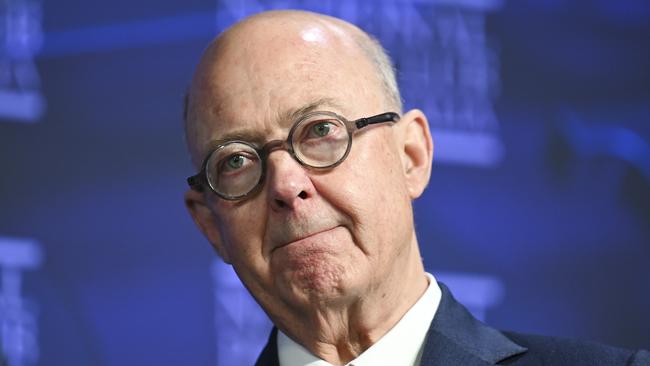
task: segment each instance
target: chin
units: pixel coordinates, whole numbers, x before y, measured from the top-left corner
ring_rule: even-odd
[[[328,303],[346,298],[354,292],[355,284],[359,282],[363,260],[359,255],[357,247],[346,238],[327,238],[330,240],[306,240],[282,248],[275,252],[272,264],[272,272],[276,274],[276,288],[280,289],[284,298],[300,304]]]
[[[352,288],[349,276],[350,272],[346,270],[346,266],[328,263],[324,265],[304,267],[287,273],[287,283],[290,294],[299,303],[309,305],[319,303],[327,303],[336,302],[349,296]]]

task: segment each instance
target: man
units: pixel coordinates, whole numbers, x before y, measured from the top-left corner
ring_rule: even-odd
[[[476,321],[453,298],[446,288],[424,271],[413,223],[412,201],[421,195],[430,177],[433,145],[425,115],[420,110],[401,112],[401,101],[390,62],[379,45],[355,26],[327,16],[297,11],[275,11],[252,16],[227,30],[208,46],[198,66],[187,98],[186,131],[190,153],[199,173],[189,179],[191,187],[184,198],[192,217],[223,260],[232,265],[237,274],[276,326],[257,365],[412,365],[561,364],[650,364],[648,352],[635,353],[599,346],[512,334],[507,336]]]

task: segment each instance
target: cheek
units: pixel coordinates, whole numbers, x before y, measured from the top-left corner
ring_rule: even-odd
[[[402,215],[410,206],[410,199],[407,192],[399,158],[394,149],[379,136],[363,136],[377,138],[371,141],[360,141],[355,145],[347,160],[331,172],[319,178],[315,184],[325,199],[352,219],[357,232],[367,232],[369,236],[374,232],[382,232],[391,228],[386,223],[395,221],[395,215]],[[377,130],[367,132],[376,133],[381,131]]]
[[[272,287],[272,276],[270,272],[269,259],[264,256],[264,237],[266,217],[263,210],[255,207],[239,207],[228,209],[226,218],[220,223],[225,249],[229,256],[230,261],[235,271],[240,279],[258,300],[268,297],[267,289]]]
[[[358,146],[350,162],[346,166],[348,173],[356,183],[348,186],[356,191],[359,197],[367,197],[367,205],[386,207],[387,203],[393,204],[394,199],[402,199],[406,192],[404,177],[400,158],[391,143],[380,136],[365,136],[369,137],[378,137],[369,141],[364,141],[364,145]],[[380,134],[380,129],[376,129],[373,133]]]
[[[237,262],[242,262],[249,263],[263,260],[263,242],[266,218],[263,212],[255,203],[258,200],[254,200],[241,206],[229,205],[220,208],[219,213],[220,220],[219,227],[224,243],[225,248],[234,264]]]

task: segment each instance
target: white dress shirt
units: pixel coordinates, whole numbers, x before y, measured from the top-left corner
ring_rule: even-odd
[[[376,366],[380,365],[403,366],[417,366],[420,362],[424,342],[429,328],[439,305],[441,297],[441,291],[433,275],[426,273],[429,283],[427,290],[420,298],[393,327],[380,339],[356,358],[348,363],[347,366]],[[331,364],[317,357],[302,346],[285,335],[282,331],[278,331],[277,342],[279,362],[280,366],[332,366]]]

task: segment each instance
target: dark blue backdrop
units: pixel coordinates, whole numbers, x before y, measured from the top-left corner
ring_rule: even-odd
[[[156,0],[95,2],[69,0],[61,1],[25,1],[32,24],[30,47],[6,43],[0,59],[0,247],[9,242],[35,240],[43,253],[40,268],[22,271],[22,292],[37,323],[25,328],[36,335],[31,357],[40,365],[215,365],[228,349],[219,346],[228,335],[228,314],[218,296],[233,284],[213,279],[215,255],[193,225],[183,206],[184,178],[193,172],[183,144],[181,122],[182,97],[203,47],[221,29],[243,14],[265,8],[290,6],[322,11],[352,20],[379,36],[396,60],[407,106],[423,107],[431,117],[437,156],[429,189],[415,204],[418,233],[426,268],[450,279],[471,303],[474,293],[488,323],[500,328],[589,339],[632,348],[650,348],[650,82],[650,5],[645,1],[419,1],[202,1]],[[26,90],[42,95],[46,105],[41,116],[1,90],[20,95]],[[5,18],[16,13],[4,8]]]

